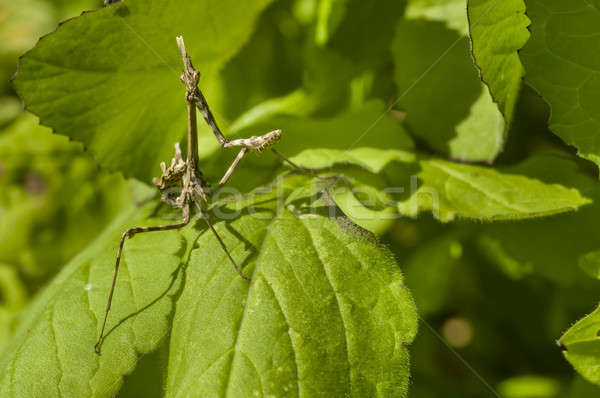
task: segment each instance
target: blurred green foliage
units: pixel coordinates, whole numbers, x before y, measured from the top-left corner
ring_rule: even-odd
[[[2,212],[0,223],[0,261],[17,265],[27,278],[43,278],[51,274],[77,253],[98,234],[99,230],[119,209],[120,201],[128,199],[127,185],[119,175],[102,172],[88,155],[84,153],[81,144],[68,141],[66,137],[52,135],[49,129],[39,126],[36,118],[28,114],[24,114],[0,135],[0,156],[3,170],[0,179],[0,201]]]
[[[410,398],[494,396],[490,388],[505,398],[577,398],[598,396],[600,389],[575,374],[555,342],[574,321],[593,311],[600,299],[597,260],[600,241],[597,224],[600,195],[596,170],[548,130],[549,105],[528,86],[521,86],[522,67],[515,54],[524,42],[524,5],[533,4],[543,20],[549,18],[537,1],[508,1],[493,13],[486,13],[489,0],[472,1],[471,15],[487,21],[472,31],[474,56],[490,89],[479,81],[470,53],[465,0],[364,1],[360,0],[280,0],[266,7],[245,45],[201,81],[218,120],[228,133],[243,135],[270,128],[284,128],[291,138],[282,142],[282,151],[310,163],[330,158],[302,151],[316,147],[330,151],[331,163],[360,163],[334,151],[357,144],[384,149],[416,149],[422,154],[460,160],[494,161],[498,170],[572,188],[595,203],[578,211],[539,219],[488,224],[460,220],[444,225],[427,215],[362,225],[381,234],[402,266],[422,320],[416,342],[411,349],[412,376]],[[98,1],[0,0],[0,347],[17,323],[17,314],[58,269],[89,244],[120,211],[135,200],[128,183],[119,175],[103,171],[82,146],[39,126],[34,116],[24,113],[7,79],[15,72],[17,56],[34,45],[38,37],[54,29],[58,21],[100,5]],[[143,358],[126,381],[122,396],[149,394],[149,379],[154,393],[161,387],[167,353],[164,345],[158,352]],[[382,188],[391,181],[407,183],[410,172],[388,164],[380,170],[343,170],[354,184]],[[231,183],[245,190],[272,179],[274,160],[252,158],[245,170],[238,170]],[[208,177],[218,177],[233,154],[221,154],[209,131],[201,127],[200,152]],[[491,50],[477,40],[511,31],[498,22],[504,14],[516,17],[514,36]],[[394,110],[366,137],[352,135],[355,127],[361,132],[390,105]],[[380,202],[367,206],[358,198],[360,206],[381,215]],[[485,69],[506,59],[505,70]],[[592,366],[599,356],[580,355]],[[511,76],[510,87],[504,86],[503,73]],[[449,54],[438,63],[437,58],[450,46]],[[598,316],[582,319],[583,328]],[[435,67],[421,79],[421,74],[433,63]],[[390,198],[375,190],[382,203]],[[579,369],[589,380],[598,377]],[[139,169],[150,175],[145,161]],[[379,155],[361,156],[370,162]],[[531,71],[539,70],[530,58]],[[542,79],[532,74],[531,83]]]
[[[65,137],[52,134],[50,129],[39,126],[37,118],[22,111],[21,101],[15,96],[9,82],[16,69],[17,57],[34,45],[39,37],[52,31],[59,21],[78,15],[82,10],[102,3],[97,1],[0,0],[0,300],[0,347],[14,326],[15,316],[25,304],[61,267],[90,243],[119,210],[123,201],[130,200],[128,185],[122,177],[101,171],[90,155],[85,153],[81,144],[71,142]]]

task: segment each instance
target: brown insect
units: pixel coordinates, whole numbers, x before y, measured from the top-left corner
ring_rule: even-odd
[[[104,336],[104,332],[113,297],[121,256],[126,238],[132,238],[135,234],[157,231],[164,231],[182,228],[189,223],[192,209],[192,204],[196,204],[199,212],[217,239],[238,274],[246,280],[251,281],[242,271],[231,255],[223,241],[214,228],[205,211],[209,198],[221,189],[228,180],[236,167],[246,153],[254,151],[260,152],[269,148],[279,157],[296,169],[303,170],[273,148],[271,148],[281,137],[281,130],[274,130],[263,135],[229,141],[222,134],[198,85],[200,74],[193,66],[190,58],[187,54],[182,36],[177,38],[177,42],[184,64],[184,71],[180,78],[186,88],[185,98],[187,105],[188,124],[187,147],[187,157],[183,159],[179,144],[175,143],[175,153],[168,168],[164,162],[161,163],[162,175],[152,180],[160,191],[162,200],[173,207],[182,209],[182,219],[176,223],[162,226],[140,227],[131,228],[124,231],[121,237],[116,259],[113,277],[101,330],[94,348],[98,354]],[[198,167],[198,147],[196,108],[197,108],[223,148],[241,147],[240,151],[220,181],[215,190],[211,189]],[[175,193],[173,189],[181,184],[182,188]]]

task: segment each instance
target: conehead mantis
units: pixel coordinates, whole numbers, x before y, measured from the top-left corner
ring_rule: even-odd
[[[175,153],[168,168],[165,163],[161,163],[162,175],[158,178],[154,178],[153,182],[161,193],[161,200],[175,208],[182,209],[182,217],[179,222],[171,224],[158,226],[129,228],[122,233],[116,258],[113,276],[101,329],[94,348],[98,354],[104,337],[105,329],[113,298],[121,258],[126,239],[141,233],[179,229],[187,225],[190,221],[191,214],[194,204],[218,241],[236,271],[243,279],[250,281],[249,277],[245,275],[231,255],[225,244],[211,223],[205,211],[210,198],[224,186],[245,154],[249,152],[260,152],[270,148],[280,158],[296,169],[305,171],[271,147],[280,140],[282,134],[281,130],[275,130],[262,135],[228,141],[220,130],[202,92],[198,87],[200,74],[193,66],[182,37],[177,37],[178,48],[183,60],[184,71],[180,78],[186,89],[185,96],[187,107],[188,126],[186,159],[183,158],[179,143],[175,143]],[[211,189],[210,185],[204,178],[198,167],[198,144],[196,108],[198,110],[223,148],[240,148],[240,151],[221,179],[215,190]],[[181,185],[181,189],[176,192],[172,189]]]

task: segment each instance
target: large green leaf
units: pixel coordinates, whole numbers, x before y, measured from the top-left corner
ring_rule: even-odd
[[[260,0],[242,3],[232,0],[174,1],[149,2],[142,0],[129,0],[97,11],[87,13],[60,26],[58,30],[42,39],[37,46],[22,58],[15,83],[16,88],[29,110],[40,116],[42,123],[51,127],[57,132],[83,142],[95,155],[102,165],[146,181],[159,173],[159,163],[171,157],[173,144],[181,138],[185,130],[184,90],[178,79],[182,68],[175,41],[176,35],[183,35],[196,67],[205,75],[200,85],[205,85],[226,60],[233,56],[249,35],[257,16],[271,0]]]
[[[224,220],[215,226],[246,274],[253,276],[250,284],[237,275],[215,238],[198,218],[183,230],[138,235],[127,243],[101,355],[94,354],[93,346],[103,313],[120,231],[127,225],[167,223],[156,218],[144,220],[156,205],[150,204],[141,210],[129,209],[86,250],[62,271],[53,284],[26,309],[17,331],[0,359],[0,396],[68,396],[111,397],[118,391],[124,375],[133,371],[138,356],[156,349],[168,332],[173,297],[177,298],[169,346],[168,396],[251,396],[255,393],[279,396],[318,395],[325,392],[330,396],[347,395],[362,397],[406,396],[409,370],[407,346],[416,335],[416,309],[392,255],[367,232],[349,221],[320,189],[322,182],[309,177],[289,175],[277,183],[236,199],[224,199],[212,214]]]
[[[2,354],[0,362],[0,395],[7,397],[51,397],[60,396],[85,397],[114,396],[120,387],[122,376],[132,371],[139,355],[153,350],[168,331],[168,316],[172,308],[170,296],[176,293],[179,278],[176,272],[181,261],[182,241],[176,232],[137,237],[128,243],[108,328],[109,332],[104,342],[102,355],[95,354],[93,347],[105,305],[108,289],[110,285],[118,237],[126,224],[136,223],[149,214],[149,207],[140,212],[130,208],[102,233],[94,243],[67,265],[48,288],[31,303],[21,316],[19,326]]]
[[[527,0],[527,13],[532,22],[531,27],[531,38],[520,54],[526,70],[525,81],[536,89],[551,107],[550,129],[568,144],[576,147],[580,156],[600,164],[600,105],[598,101],[600,86],[600,59],[589,54],[597,54],[600,50],[600,45],[597,37],[600,33],[600,9],[597,1],[575,0],[567,2],[559,0]]]
[[[468,0],[468,9],[470,34],[474,59],[480,71],[482,80],[489,86],[492,97],[498,104],[504,115],[507,127],[511,123],[520,89],[523,76],[525,72],[517,52],[525,45],[530,35],[527,29],[530,22],[525,13],[526,8],[523,0],[496,1],[492,0]]]
[[[598,334],[600,330],[600,306],[595,311],[582,319],[570,328],[561,338],[559,342],[564,349],[563,353],[566,358],[581,375],[591,382],[600,385],[600,340]]]
[[[575,210],[584,205],[591,203],[591,200],[582,195],[577,189],[557,184],[546,184],[540,180],[517,174],[502,173],[491,168],[455,163],[436,159],[420,161],[421,169],[419,176],[423,183],[408,200],[399,203],[400,212],[415,217],[420,211],[431,210],[436,218],[444,222],[450,221],[458,217],[470,218],[489,221],[494,220],[520,219],[545,216]]]
[[[218,245],[211,236],[201,236],[186,273],[186,287],[177,304],[171,341],[167,396],[357,396],[404,396],[407,386],[407,350],[402,346],[412,340],[416,323],[414,307],[403,284],[400,273],[386,252],[362,232],[343,221],[319,216],[305,208],[309,204],[292,192],[283,210],[276,213],[269,201],[270,193],[262,199],[264,206],[253,215],[243,216],[234,222],[220,225],[220,230],[237,258],[242,260],[253,281],[250,286],[234,274],[223,254],[208,257],[206,251],[218,251]]]
[[[465,9],[466,3],[462,0],[462,7],[455,7],[456,1],[451,2],[451,9],[458,12],[440,12],[447,9],[436,2],[422,1],[411,1],[407,10],[408,19],[401,20],[398,24],[392,50],[394,56],[398,106],[407,113],[405,124],[413,133],[421,138],[436,151],[447,154],[454,159],[469,161],[493,161],[503,147],[505,123],[487,88],[480,80],[470,54],[469,41],[462,26],[466,26],[467,18]]]

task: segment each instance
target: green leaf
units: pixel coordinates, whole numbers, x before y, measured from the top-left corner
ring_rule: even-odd
[[[565,179],[561,184],[546,184],[542,181],[515,173],[504,173],[487,167],[459,164],[437,159],[422,160],[417,163],[414,155],[406,151],[375,148],[359,148],[348,151],[329,149],[319,149],[305,150],[291,160],[306,168],[321,169],[343,164],[359,166],[373,174],[380,174],[388,185],[381,187],[374,176],[363,184],[382,191],[389,191],[391,187],[399,188],[405,195],[395,204],[401,214],[413,217],[424,211],[432,211],[436,218],[444,222],[452,221],[457,217],[491,221],[500,220],[534,218],[571,211],[592,202],[578,190],[569,187],[569,180]],[[521,269],[521,265],[503,254],[497,242],[493,240],[481,241],[488,251],[493,251],[495,259],[502,260],[502,266],[514,277],[522,277],[530,268]],[[352,211],[357,207],[340,205],[353,220],[363,226],[368,227],[368,224],[362,224]],[[352,175],[351,169],[341,167],[340,174],[349,174],[349,181],[353,184],[361,184]],[[392,206],[395,198],[382,199],[384,206]],[[418,187],[413,175],[417,174],[422,183]],[[391,163],[396,163],[398,168],[387,171]],[[376,232],[383,232],[386,228],[380,225]],[[379,215],[371,215],[372,218],[386,218]],[[545,197],[544,201],[536,200],[540,197]],[[587,187],[582,187],[583,191],[588,192]]]
[[[600,187],[596,178],[571,159],[553,155],[537,155],[505,171],[512,173],[517,173],[553,185],[558,184],[575,188],[583,195],[594,200],[594,205],[583,207],[577,211],[549,217],[510,223],[494,223],[483,226],[478,239],[481,248],[489,254],[488,258],[504,268],[503,264],[517,264],[512,268],[520,274],[534,272],[542,275],[561,285],[572,285],[577,282],[581,284],[582,279],[586,279],[577,264],[578,259],[587,253],[600,249],[600,237],[597,233],[597,221],[600,217],[600,208],[597,204],[600,200]],[[496,247],[496,250],[490,251],[490,247]],[[532,237],[541,237],[533,240]]]
[[[375,241],[371,234],[350,222],[321,191],[318,179],[291,175],[270,186],[236,199],[230,198],[211,211],[222,220],[214,225],[246,274],[253,276],[250,284],[237,275],[214,236],[198,221],[179,231],[142,234],[127,242],[101,356],[92,351],[107,297],[119,235],[126,225],[165,224],[167,220],[146,217],[154,213],[154,203],[140,210],[129,209],[97,239],[93,245],[67,265],[51,286],[24,311],[19,327],[0,359],[0,396],[71,396],[110,397],[118,392],[123,376],[133,371],[139,355],[154,351],[168,333],[173,298],[177,298],[170,337],[167,396],[253,396],[255,390],[267,395],[291,396],[324,392],[360,396],[405,396],[409,382],[408,346],[416,334],[417,318],[414,304],[391,253]]]
[[[592,202],[576,189],[556,184],[546,184],[541,181],[516,174],[505,174],[490,168],[461,164],[435,159],[420,161],[422,169],[418,177],[424,182],[411,197],[398,205],[401,213],[414,217],[423,210],[430,210],[441,222],[448,222],[458,217],[471,218],[481,220],[511,220],[545,216],[574,210]],[[540,201],[540,196],[546,200]]]
[[[568,144],[577,148],[579,156],[600,164],[600,121],[600,105],[598,101],[600,86],[600,63],[597,58],[589,55],[598,53],[600,49],[596,37],[600,32],[600,12],[597,1],[577,0],[566,2],[559,0],[527,0],[527,13],[532,22],[531,27],[531,38],[520,54],[526,70],[525,81],[536,89],[551,107],[550,129]]]
[[[327,218],[306,210],[309,204],[297,197],[304,183],[302,178],[286,182],[279,190],[291,190],[282,211],[274,212],[277,203],[268,204],[272,193],[255,197],[264,206],[229,223],[220,223],[218,230],[253,281],[250,286],[233,272],[224,254],[219,253],[218,243],[209,234],[200,237],[186,273],[186,287],[177,304],[171,341],[167,396],[188,396],[195,393],[204,396],[310,396],[324,394],[328,396],[405,396],[408,383],[407,352],[403,345],[413,340],[416,324],[414,305],[403,285],[401,274],[388,252],[342,218]],[[206,252],[215,252],[215,256],[207,256]]]
[[[482,78],[489,88],[494,101],[498,104],[504,116],[507,127],[511,124],[523,77],[525,73],[517,52],[525,45],[530,36],[528,28],[530,21],[525,14],[526,8],[523,0],[509,0],[505,1],[485,0],[468,0],[469,25],[473,56]]]
[[[559,342],[564,349],[563,353],[565,357],[580,374],[589,381],[600,386],[600,340],[599,336],[600,328],[600,306],[596,310],[573,325],[561,338]]]
[[[23,314],[16,332],[9,341],[0,361],[0,396],[71,396],[104,397],[114,396],[119,389],[123,375],[132,371],[139,355],[153,350],[168,332],[169,316],[173,305],[170,298],[177,290],[179,278],[176,272],[181,261],[181,239],[176,232],[140,235],[128,242],[118,283],[108,326],[109,332],[102,347],[102,355],[97,355],[93,348],[106,303],[107,294],[111,281],[118,238],[125,225],[137,224],[152,211],[152,205],[139,212],[131,207],[103,232],[94,243],[65,267],[49,287],[30,304]]]
[[[250,33],[257,17],[271,0],[261,0],[240,3],[234,0],[220,0],[184,1],[167,0],[150,4],[142,0],[129,0],[94,12],[90,12],[64,23],[56,32],[47,36],[22,58],[15,82],[15,87],[29,109],[40,117],[42,123],[51,127],[58,133],[83,142],[95,155],[103,166],[146,181],[159,173],[159,163],[171,157],[173,144],[182,138],[185,130],[185,112],[182,107],[184,88],[178,80],[182,66],[175,42],[177,34],[185,37],[189,53],[199,71],[204,74],[201,85],[205,85],[223,64],[236,53]],[[206,126],[200,131],[209,131]]]
[[[470,54],[468,39],[464,32],[457,32],[449,28],[442,22],[438,22],[439,15],[428,12],[431,4],[414,1],[409,8],[411,18],[421,17],[431,19],[405,19],[398,23],[395,37],[392,47],[395,63],[395,78],[398,91],[398,106],[407,113],[405,124],[410,131],[422,139],[435,150],[458,160],[492,162],[503,147],[505,123],[487,88],[480,80]],[[466,13],[463,7],[460,17],[451,19],[453,26],[461,20],[466,26]]]

